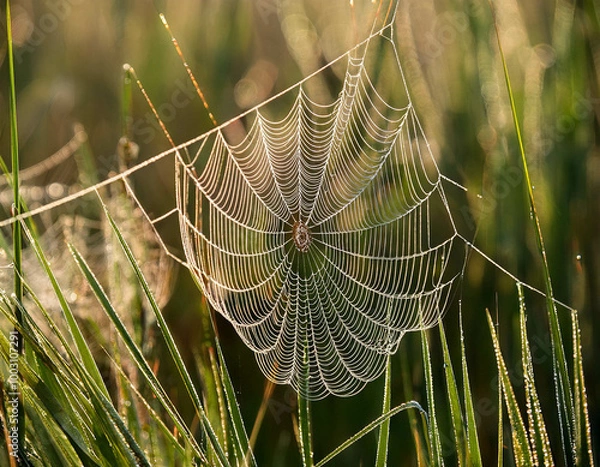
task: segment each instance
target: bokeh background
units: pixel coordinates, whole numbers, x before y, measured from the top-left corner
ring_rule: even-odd
[[[380,1],[304,0],[103,0],[14,0],[13,8],[21,164],[23,169],[43,161],[73,137],[75,123],[85,128],[99,180],[119,169],[117,145],[126,128],[139,147],[138,162],[170,148],[140,92],[132,92],[132,121],[123,122],[123,63],[131,63],[176,143],[185,141],[213,127],[158,17],[164,12],[218,122],[227,121],[337,57],[368,34]],[[600,367],[594,363],[600,329],[600,124],[600,5],[593,0],[500,0],[493,2],[522,126],[556,297],[580,312],[585,370],[594,435],[600,428]],[[543,289],[542,269],[529,217],[514,130],[489,3],[482,0],[400,0],[396,20],[398,45],[412,97],[442,173],[468,188],[466,193],[449,184],[446,188],[459,230],[493,260],[530,285]],[[485,310],[496,316],[514,384],[522,395],[518,333],[518,306],[515,282],[478,253],[472,253],[445,321],[453,355],[458,363],[458,310],[462,314],[484,459],[496,459],[497,377]],[[318,460],[380,413],[383,382],[381,378],[352,399],[328,398],[313,404],[315,456]],[[277,387],[268,406],[257,442],[257,458],[262,465],[295,465],[299,463],[291,416],[295,410],[295,394],[287,387]],[[164,312],[189,359],[200,349],[206,331],[206,305],[187,272],[173,267],[171,294]],[[248,429],[253,425],[266,383],[253,358],[225,320],[218,320],[219,333]],[[554,437],[558,436],[552,382],[550,347],[543,299],[527,293],[530,333],[542,401]],[[418,336],[406,336],[393,362],[393,403],[425,399]],[[172,159],[167,158],[131,177],[137,195],[151,214],[159,215],[174,206]],[[391,465],[413,465],[414,445],[406,415],[398,415],[392,424]],[[8,161],[9,148],[6,43],[2,38],[0,50],[0,154]],[[48,192],[39,199],[52,199],[51,182],[67,185],[80,183],[76,161],[68,161],[32,180]],[[373,433],[341,456],[334,465],[372,465],[377,437]],[[179,404],[186,407],[174,370],[163,364],[158,371]],[[434,375],[444,395],[443,369],[436,332],[432,333]],[[164,240],[178,252],[178,230],[167,223],[161,228]],[[567,350],[570,342],[569,312],[559,306]],[[451,427],[443,418],[445,455],[452,457]],[[159,342],[149,352],[159,362],[162,350]]]

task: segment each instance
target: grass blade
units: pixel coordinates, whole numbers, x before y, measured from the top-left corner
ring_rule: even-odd
[[[466,419],[466,436],[467,440],[466,459],[466,465],[478,467],[482,467],[482,462],[474,410],[473,398],[470,386],[466,355],[462,316],[462,311],[459,317],[461,349],[461,360],[463,384],[463,389]]]
[[[575,402],[575,417],[578,465],[594,466],[594,460],[592,438],[587,396],[583,368],[581,337],[577,311],[573,311],[571,316],[572,320],[573,346],[574,351],[573,358]]]
[[[419,467],[428,465],[427,456],[426,443],[424,442],[417,417],[412,411],[408,411],[409,422],[417,456],[417,464]],[[401,364],[400,366],[402,375],[403,393],[405,399],[410,400],[414,399],[412,388],[412,383],[409,368],[409,361],[407,356],[407,352],[400,352]]]
[[[144,406],[151,418],[156,424],[156,429],[160,430],[160,431],[173,448],[183,457],[185,454],[184,450],[177,438],[173,435],[157,412],[152,407],[147,399],[143,397],[132,381],[128,377],[121,366],[119,366],[112,358],[111,360],[114,366],[117,371],[136,397]]]
[[[180,375],[184,382],[185,387],[195,407],[197,414],[201,421],[205,432],[220,461],[224,466],[228,466],[229,462],[210,423],[202,405],[202,403],[179,351],[172,335],[167,325],[151,290],[132,252],[115,222],[107,209],[106,205],[102,203],[105,214],[130,264],[133,268],[146,297],[148,300],[156,318],[158,326],[167,345],[168,349]]]
[[[84,337],[78,325],[74,315],[59,285],[55,275],[48,261],[36,236],[34,236],[30,230],[23,226],[24,231],[35,253],[42,268],[50,280],[53,289],[58,299],[64,317],[67,322],[69,331],[78,351],[84,367],[95,381],[99,388],[101,388],[108,398],[109,394],[97,365],[95,361]],[[43,310],[43,305],[39,302],[38,306]],[[56,334],[60,334],[56,327]],[[67,349],[68,344],[63,343]],[[49,319],[49,315],[45,318]]]
[[[537,212],[532,183],[529,172],[527,159],[509,73],[508,68],[501,41],[497,22],[494,18],[494,23],[500,54],[506,86],[508,93],[513,122],[518,143],[529,207],[534,228],[536,242],[542,261],[543,274],[545,290],[546,305],[551,334],[554,376],[556,396],[559,407],[559,420],[563,442],[565,461],[568,454],[567,449],[570,449],[572,460],[576,464],[576,454],[574,430],[574,405],[568,369],[558,316],[554,300],[552,284],[540,222]],[[565,443],[565,437],[568,444]]]
[[[497,463],[498,467],[503,467],[504,453],[504,423],[503,414],[504,410],[503,399],[503,387],[501,378],[498,378],[498,456]]]
[[[127,330],[124,324],[114,309],[102,287],[81,255],[73,246],[69,245],[71,252],[98,300],[109,317],[123,341],[141,374],[144,376],[154,394],[163,406],[175,424],[177,428],[195,451],[196,455],[207,462],[205,454],[199,447],[178,413],[156,376],[144,358],[141,351]]]
[[[422,414],[426,415],[426,413],[422,407],[415,401],[408,401],[392,409],[388,412],[382,415],[349,438],[328,455],[316,464],[315,467],[321,467],[330,461],[342,452],[367,434],[381,426],[387,420],[399,413],[411,409],[416,409]]]
[[[215,423],[220,423],[221,427],[221,441],[220,445],[222,445],[225,455],[228,456],[229,425],[228,422],[227,409],[223,392],[223,388],[216,359],[213,348],[209,348],[208,351],[210,367],[211,378],[214,388],[214,392],[216,396],[216,408],[218,419]]]
[[[429,438],[428,443],[430,454],[431,465],[436,466],[443,466],[442,450],[439,431],[436,414],[435,405],[435,398],[433,378],[431,364],[431,357],[426,330],[421,330],[422,356],[423,360],[427,394],[428,414],[429,421],[428,428]]]
[[[313,467],[314,463],[313,454],[312,443],[310,405],[310,401],[302,395],[302,391],[298,391],[298,405],[299,445],[302,458],[302,463],[303,467]],[[304,366],[305,370],[302,377],[303,379],[304,393],[308,395],[308,350],[307,341],[305,341],[304,358]]]
[[[123,421],[109,399],[104,396],[103,392],[99,389],[91,378],[84,378],[88,390],[91,394],[91,400],[104,428],[103,433],[107,433],[110,437],[111,445],[117,446],[122,457],[135,465],[152,467],[150,463],[146,458],[145,454],[131,434]]]
[[[541,465],[541,460],[543,460],[543,465],[548,466],[554,465],[552,458],[550,443],[543,416],[540,403],[535,384],[532,358],[527,333],[525,305],[525,301],[521,284],[517,284],[519,299],[522,360],[528,419],[530,438],[533,460],[536,465]]]
[[[444,363],[444,369],[452,422],[455,440],[455,444],[459,466],[465,465],[465,438],[463,424],[462,413],[456,380],[452,366],[449,350],[442,322],[441,319],[439,323],[440,337],[442,346]]]
[[[515,461],[516,465],[524,465],[533,466],[534,464],[526,429],[516,399],[508,371],[501,352],[500,345],[490,313],[487,310],[487,316],[497,362],[499,379],[502,385],[502,391],[508,413],[512,431],[513,446]],[[501,411],[501,405],[498,410]]]
[[[43,336],[36,327],[35,321],[29,320],[21,331],[31,349],[32,354],[38,357],[40,362],[48,365],[50,371],[56,374],[63,374],[63,384],[68,388],[71,380],[75,380],[84,387],[75,388],[86,409],[86,413],[91,417],[90,424],[96,433],[95,445],[101,449],[104,457],[108,457],[109,461],[113,465],[133,465],[150,466],[143,451],[135,440],[130,434],[111,402],[98,387],[90,376],[86,373],[78,360],[70,360],[80,378],[72,374],[68,375],[70,368],[63,365],[62,370],[66,370],[67,374],[54,364],[51,355],[55,353],[54,347],[48,342],[43,342]],[[27,385],[34,388],[36,394],[40,394],[43,382],[25,359],[20,364],[19,371]],[[3,335],[3,354],[7,354],[5,348],[7,344]],[[105,446],[100,438],[106,438]],[[14,325],[19,326],[15,320]],[[63,359],[58,361],[64,363]],[[22,332],[27,329],[27,333]]]
[[[82,418],[76,412],[82,407],[86,407],[88,403],[87,399],[82,403],[69,397],[75,394],[75,398],[80,397],[84,388],[80,383],[80,379],[70,366],[64,365],[65,361],[58,353],[57,349],[47,341],[43,342],[43,338],[35,322],[30,320],[28,324],[26,338],[32,347],[33,362],[38,366],[39,375],[35,373],[27,361],[19,363],[19,371],[25,384],[33,388],[35,393],[44,404],[46,408],[46,412],[51,414],[56,421],[78,449],[89,457],[94,458],[94,454],[91,451],[91,431],[84,426]],[[3,314],[13,325],[18,326],[14,316],[8,311],[9,307],[0,306],[0,310]],[[4,342],[5,337],[1,333],[3,357],[8,360],[7,354],[8,344]],[[4,303],[8,303],[8,299],[3,296]],[[70,350],[67,346],[67,351],[70,356]]]
[[[243,421],[233,385],[230,378],[220,344],[217,337],[216,342],[217,357],[219,362],[219,369],[228,408],[228,412],[231,420],[235,441],[235,445],[244,460],[244,466],[256,466],[256,461],[251,449],[246,429]]]
[[[29,387],[24,387],[24,399],[26,402],[26,411],[30,425],[29,429],[35,434],[36,443],[43,454],[47,465],[78,465],[82,462],[65,434],[60,428],[53,417],[50,417],[37,397],[36,392]]]
[[[377,467],[385,467],[387,464],[388,448],[389,438],[390,420],[388,419],[380,426],[376,464]],[[391,407],[391,356],[388,354],[386,366],[384,388],[383,407],[382,414],[389,412]]]
[[[226,456],[228,456],[227,447],[228,449],[227,426],[227,420],[223,415],[223,406],[221,398],[218,394],[220,383],[216,374],[214,366],[205,344],[203,341],[201,351],[194,351],[193,356],[198,377],[202,384],[202,388],[201,392],[203,407],[207,417],[210,421],[211,425],[215,427],[215,433],[219,441],[219,445],[223,446],[223,450]],[[214,450],[209,444],[208,449],[209,461],[219,462],[215,459],[216,455]],[[199,419],[197,414],[194,423]]]
[[[21,213],[20,192],[20,183],[19,172],[20,168],[19,157],[18,132],[16,98],[16,88],[12,33],[12,25],[10,0],[6,0],[6,20],[7,48],[9,79],[9,109],[10,141],[13,199],[12,215],[16,216]],[[19,302],[22,302],[23,297],[22,276],[22,239],[20,225],[15,223],[13,229],[13,256],[15,271],[15,285],[14,292]]]

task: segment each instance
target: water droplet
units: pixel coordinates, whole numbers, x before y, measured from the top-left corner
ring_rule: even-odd
[[[480,194],[478,194],[476,195],[478,199],[482,199],[484,197]]]
[[[576,260],[579,261],[583,260],[582,259],[582,258],[581,254],[577,254],[576,256]]]

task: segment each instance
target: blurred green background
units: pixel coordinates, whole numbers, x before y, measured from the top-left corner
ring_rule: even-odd
[[[116,145],[124,130],[121,116],[123,63],[131,63],[177,144],[198,135],[212,126],[157,15],[164,12],[218,122],[224,122],[297,81],[339,55],[367,35],[380,2],[329,0],[171,0],[23,0],[13,2],[21,163],[24,169],[52,155],[73,136],[73,125],[78,122],[85,128],[101,179],[118,169]],[[556,298],[580,311],[585,369],[594,435],[600,427],[600,368],[594,361],[600,327],[600,124],[600,5],[594,1],[503,0],[494,2],[524,135]],[[542,289],[543,277],[528,212],[514,130],[489,4],[484,1],[434,0],[400,0],[396,21],[399,50],[414,102],[442,173],[468,188],[467,194],[449,184],[446,188],[459,229],[493,259],[527,283]],[[486,307],[499,320],[501,336],[517,390],[521,393],[518,332],[518,309],[515,282],[488,261],[473,252],[445,321],[454,358],[458,358],[458,309],[462,312],[484,460],[495,457],[497,421],[497,375],[485,317]],[[381,378],[351,399],[328,398],[314,404],[313,433],[317,460],[379,414],[383,384]],[[289,387],[277,387],[269,404],[257,443],[257,460],[263,465],[295,465],[299,462],[290,413],[295,412],[295,396]],[[251,355],[225,320],[219,320],[219,332],[248,429],[256,417],[266,383]],[[186,271],[180,271],[164,313],[189,357],[198,349],[203,336],[205,304]],[[545,308],[539,296],[527,294],[530,332],[543,406],[556,419]],[[168,158],[132,176],[137,195],[148,210],[157,216],[174,206],[172,159]],[[394,359],[393,403],[414,398],[424,403],[419,336],[407,336]],[[134,89],[132,139],[140,146],[139,161],[169,148],[141,94]],[[390,465],[412,465],[414,448],[406,414],[392,421]],[[4,38],[0,43],[0,155],[9,155],[6,44]],[[377,445],[374,433],[343,454],[333,465],[371,465]],[[69,185],[77,180],[76,165],[67,163],[35,180],[41,187],[57,180]],[[433,336],[434,374],[443,396],[443,372],[437,337]],[[569,311],[559,307],[567,349],[570,341]],[[167,224],[162,235],[177,250],[177,230]],[[168,386],[177,376],[163,366],[159,369]],[[449,420],[441,420],[449,439],[443,445],[452,448]],[[175,400],[178,389],[175,382],[170,384]]]

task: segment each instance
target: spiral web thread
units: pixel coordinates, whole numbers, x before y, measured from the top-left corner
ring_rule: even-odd
[[[440,175],[407,92],[390,27],[374,38],[349,52],[343,87],[337,99],[325,104],[312,99],[302,84],[288,113],[279,118],[269,118],[267,108],[258,108],[250,114],[247,135],[235,144],[228,142],[223,130],[176,154],[177,204],[183,244],[188,265],[214,308],[231,322],[242,339],[254,352],[262,372],[276,383],[288,383],[314,400],[330,394],[345,396],[353,394],[382,373],[387,355],[395,351],[404,333],[435,325],[445,309],[454,278],[447,270],[456,234],[444,193]],[[386,48],[394,58],[394,75],[370,72],[370,60]],[[446,235],[433,235],[430,228],[433,210],[448,224]],[[379,81],[389,90],[391,81],[396,102],[387,102],[378,88]],[[308,373],[308,384],[301,381]]]

